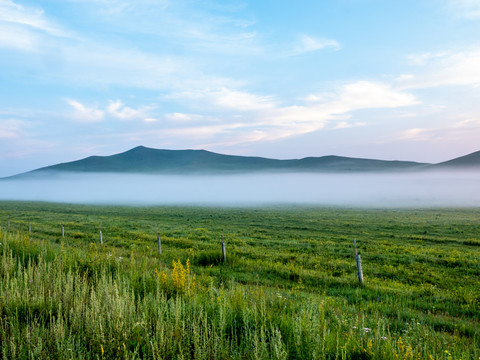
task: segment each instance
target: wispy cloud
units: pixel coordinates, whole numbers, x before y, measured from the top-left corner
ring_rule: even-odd
[[[196,136],[200,139],[210,139],[209,145],[216,146],[228,146],[263,141],[275,141],[320,130],[328,126],[334,129],[342,129],[358,126],[363,126],[367,124],[354,119],[350,120],[352,111],[364,109],[397,108],[418,105],[419,101],[414,95],[398,90],[387,84],[376,82],[360,81],[345,84],[332,93],[306,96],[308,100],[305,104],[286,106],[274,101],[268,96],[260,96],[243,92],[225,91],[228,95],[223,105],[230,110],[229,116],[223,115],[223,124],[204,125],[206,119],[203,119],[202,125],[176,128],[174,123],[167,131],[180,138],[187,136],[190,140]],[[184,120],[192,119],[189,115],[181,114],[169,114],[168,117]],[[222,103],[222,97],[216,101]]]
[[[74,109],[73,118],[80,122],[88,122],[86,123],[97,122],[103,120],[105,115],[105,111],[98,109],[98,106],[92,107],[88,107],[77,101],[72,99],[66,99],[67,103]]]
[[[388,139],[392,141],[404,140],[417,142],[426,141],[432,142],[433,141],[439,142],[444,141],[445,143],[448,141],[462,141],[462,138],[467,143],[472,143],[472,148],[475,148],[478,137],[478,132],[480,129],[480,121],[476,118],[469,118],[441,126],[421,127],[409,128],[394,135],[394,139]]]
[[[124,105],[119,99],[115,101],[110,101],[106,109],[107,112],[114,117],[122,120],[126,120],[143,119],[148,118],[147,112],[152,108],[148,106],[146,106],[138,109],[134,109],[130,107]]]
[[[42,9],[33,7],[20,5],[10,0],[0,0],[0,23],[6,23],[26,26],[33,29],[40,30],[54,36],[68,36],[67,32],[46,17],[44,12]]]
[[[169,113],[164,116],[166,120],[170,121],[177,124],[180,123],[201,122],[207,120],[207,117],[203,115],[197,114],[185,113],[181,113],[175,112],[177,113]]]
[[[339,104],[343,104],[352,110],[370,108],[393,108],[407,106],[418,105],[419,101],[414,95],[398,90],[387,84],[378,82],[360,81],[347,84],[341,90],[338,102]]]
[[[241,91],[234,90],[226,88],[223,88],[213,92],[210,95],[216,105],[222,107],[235,110],[247,111],[254,110],[261,110],[266,109],[273,108],[275,104],[272,96],[261,96]]]
[[[83,34],[82,38],[70,35],[75,32],[62,27],[49,18],[41,8],[23,6],[9,0],[0,0],[0,46],[19,50],[40,52],[43,58],[56,59],[61,63],[62,67],[46,67],[42,69],[45,77],[61,83],[78,84],[87,87],[118,85],[125,87],[176,92],[191,88],[193,83],[213,84],[220,83],[224,87],[231,81],[219,76],[211,75],[203,70],[198,55],[192,56],[202,41],[208,49],[203,50],[205,58],[225,47],[231,47],[245,40],[245,50],[253,47],[250,41],[252,34],[243,31],[233,32],[221,31],[220,24],[211,30],[199,30],[209,26],[207,21],[197,20],[198,29],[190,26],[189,34],[183,38],[178,33],[178,29],[185,31],[186,26],[181,26],[174,21],[182,21],[181,16],[174,11],[171,18],[162,12],[166,5],[159,6],[159,2],[141,1],[98,1],[104,8],[118,7],[119,15],[112,15],[116,26],[126,23],[133,28],[126,29],[135,34],[142,33],[142,26],[149,22],[154,29],[159,29],[158,22],[173,21],[175,24],[165,25],[169,30],[164,34],[154,34],[164,43],[172,43],[176,49],[180,45],[188,54],[176,55],[175,51],[167,53],[159,51],[148,46],[144,47],[134,43],[111,41],[108,37],[112,30],[107,31],[105,36],[100,36],[93,39]],[[96,21],[101,21],[96,7],[93,7],[92,0],[88,2]],[[128,12],[130,8],[136,11],[132,15]],[[117,21],[120,16],[125,17],[124,21]],[[162,13],[160,18],[154,15],[158,12]],[[39,63],[32,61],[34,67]],[[79,5],[85,1],[78,1]]]
[[[323,101],[303,105],[297,105],[285,107],[279,107],[271,111],[260,124],[269,126],[263,130],[264,136],[260,137],[258,131],[256,138],[263,140],[275,140],[317,131],[324,128],[331,123],[333,128],[344,128],[355,126],[366,125],[355,120],[351,122],[347,121],[353,111],[364,109],[394,108],[418,105],[419,101],[413,95],[395,89],[386,84],[363,81],[345,84],[334,93],[317,97]],[[316,96],[312,95],[306,97],[310,99]]]
[[[142,106],[136,109],[125,105],[121,100],[110,100],[106,106],[102,107],[98,105],[88,106],[74,99],[67,99],[66,101],[74,110],[73,118],[77,121],[87,123],[92,123],[101,121],[107,118],[123,120],[141,120],[147,122],[153,122],[157,120],[153,118],[148,113],[154,108],[151,106]]]
[[[216,110],[220,109],[234,111],[249,111],[262,110],[274,108],[277,104],[274,99],[274,96],[268,95],[261,95],[242,90],[236,89],[235,84],[227,79],[216,78],[213,82],[202,83],[204,82],[189,82],[185,83],[182,89],[171,93],[167,98],[190,103],[195,103],[200,107],[204,109]]]
[[[53,20],[48,18],[42,9],[37,7],[20,5],[10,0],[0,0],[0,47],[8,48],[25,51],[37,51],[42,50],[42,46],[48,38],[58,39],[69,38],[73,38],[72,32],[59,25]]]
[[[327,48],[334,50],[340,50],[340,44],[336,40],[332,39],[314,37],[306,34],[303,34],[298,37],[298,42],[294,47],[290,55],[298,55],[310,52],[312,52]]]
[[[401,87],[408,88],[424,88],[453,85],[480,85],[480,49],[476,48],[466,50],[455,52],[446,52],[435,54],[428,53],[422,54],[410,55],[408,59],[414,59],[413,64],[420,68],[412,74],[398,78],[398,82]]]

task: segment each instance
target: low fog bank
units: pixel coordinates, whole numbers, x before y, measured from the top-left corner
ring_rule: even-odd
[[[153,205],[173,204],[186,205],[243,205],[302,204],[327,206],[380,207],[419,207],[432,206],[463,207],[480,206],[480,172],[436,172],[432,173],[386,174],[271,174],[214,176],[194,176],[110,174],[61,173],[54,176],[0,181],[0,200],[19,200],[98,204]]]

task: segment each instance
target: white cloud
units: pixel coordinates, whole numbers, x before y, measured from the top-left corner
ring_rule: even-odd
[[[292,52],[292,55],[297,55],[309,52],[320,50],[326,48],[330,48],[334,50],[340,49],[340,44],[336,40],[323,38],[318,38],[303,34],[298,37],[298,42]]]
[[[227,88],[223,88],[210,94],[215,104],[221,107],[231,109],[243,111],[257,110],[261,110],[273,108],[276,105],[273,101],[271,96],[263,96],[252,94],[246,92],[233,90]]]
[[[235,89],[222,83],[221,79],[206,86],[202,83],[192,83],[192,88],[176,92],[168,96],[169,99],[174,99],[183,101],[187,100],[189,104],[196,103],[203,108],[209,107],[218,110],[218,109],[243,112],[244,111],[254,111],[270,109],[274,108],[277,104],[274,100],[273,96],[268,96],[255,94]]]
[[[310,103],[306,106],[294,106],[283,109],[277,119],[281,119],[283,123],[304,123],[302,131],[307,132],[318,130],[325,127],[328,122],[335,121],[341,122],[333,127],[339,129],[354,126],[360,126],[365,124],[359,122],[347,122],[345,118],[351,118],[350,113],[357,110],[367,109],[396,108],[411,106],[420,104],[420,102],[414,95],[398,90],[387,84],[378,82],[360,81],[342,85],[337,91],[333,93],[316,95],[312,94],[304,98]]]
[[[324,101],[306,106],[293,106],[280,109],[277,114],[273,117],[273,123],[278,123],[283,127],[283,131],[277,136],[286,137],[316,131],[326,127],[327,123],[334,122],[333,127],[337,129],[365,125],[364,123],[356,121],[351,122],[345,121],[351,117],[350,113],[355,110],[385,108],[396,108],[416,105],[420,103],[413,95],[397,90],[386,84],[364,81],[360,81],[343,85],[335,94],[317,96]],[[307,99],[316,98],[310,95]]]
[[[191,122],[196,121],[194,122],[202,121],[206,120],[206,117],[202,115],[197,114],[177,113],[170,113],[165,115],[165,119],[177,123]]]
[[[143,106],[137,109],[126,106],[121,100],[110,100],[107,106],[103,109],[97,105],[89,107],[76,100],[70,99],[66,99],[67,103],[75,110],[74,118],[78,121],[83,122],[98,122],[107,117],[123,120],[142,120],[145,122],[154,122],[158,120],[148,116],[148,112],[154,107],[150,106]]]
[[[108,113],[116,118],[123,120],[129,120],[141,118],[146,116],[145,111],[147,110],[146,108],[142,109],[134,109],[126,106],[119,100],[111,101],[106,109]]]
[[[424,88],[453,85],[480,85],[480,49],[476,48],[454,53],[424,54],[413,55],[408,58],[423,59],[415,63],[419,68],[418,73],[407,77],[404,76],[397,79],[399,85],[404,88]]]
[[[351,110],[371,108],[392,108],[415,105],[419,104],[419,102],[414,95],[397,90],[387,84],[377,82],[359,81],[358,82],[347,84],[341,90],[338,102],[340,106],[342,105]]]
[[[391,138],[387,138],[387,141],[409,141],[422,142],[455,143],[462,146],[471,144],[470,148],[473,149],[478,148],[478,139],[480,131],[480,120],[477,118],[472,118],[462,119],[464,115],[458,117],[462,120],[446,123],[442,125],[426,127],[415,127],[404,130],[396,134]]]
[[[40,30],[55,36],[67,36],[67,33],[62,29],[46,18],[43,10],[36,8],[23,6],[9,0],[0,0],[0,22],[22,25],[33,29]]]
[[[310,94],[305,97],[300,99],[306,102],[311,102],[316,103],[321,102],[325,100],[326,96],[330,96],[331,95],[322,94],[324,95],[318,94]]]
[[[397,90],[386,84],[363,81],[343,85],[334,94],[310,95],[305,98],[311,101],[307,105],[279,106],[270,102],[268,107],[260,107],[248,113],[248,121],[236,124],[234,133],[225,132],[232,129],[220,126],[215,128],[215,134],[222,134],[222,140],[216,145],[236,145],[241,143],[261,141],[272,141],[317,131],[331,125],[333,129],[339,129],[356,126],[365,126],[365,123],[357,121],[349,121],[352,111],[363,109],[390,108],[396,108],[415,105],[420,103],[413,95]]]
[[[60,67],[43,67],[44,76],[57,81],[83,85],[89,87],[109,85],[118,85],[136,88],[174,91],[181,91],[192,87],[192,84],[212,84],[219,83],[224,86],[232,81],[223,78],[209,75],[200,70],[200,66],[193,56],[177,56],[158,53],[155,48],[151,54],[135,44],[122,43],[120,47],[112,42],[72,36],[70,30],[61,28],[46,16],[43,9],[19,5],[9,0],[0,0],[0,46],[20,50],[42,52],[42,59],[59,59]],[[158,2],[144,1],[138,2],[120,1],[117,3],[141,9],[141,13],[158,28],[159,19],[147,11],[152,7],[158,11]],[[237,42],[234,35],[223,39],[211,40],[221,48],[223,44],[231,46]],[[132,33],[142,32],[134,26],[141,27],[143,22],[139,17],[138,21],[124,20],[132,25]],[[194,40],[190,45],[183,40],[178,40],[188,49],[197,46]],[[100,1],[106,7],[114,7],[117,2]],[[98,11],[94,4],[90,4],[92,11]],[[164,34],[168,39],[159,39],[168,42],[173,40]],[[38,62],[33,61],[32,66],[38,66]],[[172,25],[172,35],[174,29],[179,29]],[[26,64],[31,59],[25,59]]]
[[[76,111],[73,116],[77,121],[84,122],[97,122],[103,120],[105,113],[101,110],[96,107],[88,107],[75,100],[71,99],[66,99],[67,103]]]

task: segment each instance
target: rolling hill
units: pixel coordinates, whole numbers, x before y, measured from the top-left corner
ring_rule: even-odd
[[[480,151],[478,151],[473,153],[460,157],[447,161],[432,165],[432,168],[439,169],[450,169],[454,168],[459,169],[480,169]]]
[[[202,173],[234,173],[257,172],[354,172],[377,171],[400,171],[420,168],[429,164],[403,161],[389,161],[354,158],[335,156],[311,157],[300,159],[282,160],[259,157],[225,155],[204,150],[165,150],[149,148],[143,146],[139,146],[125,152],[109,156],[92,156],[79,160],[45,167],[20,175],[39,174],[46,174],[56,172],[126,173],[179,174]]]
[[[148,148],[143,146],[139,146],[125,152],[108,156],[92,156],[80,160],[52,165],[14,176],[15,177],[27,177],[33,175],[46,175],[64,172],[99,173],[132,173],[155,174],[205,174],[271,172],[314,172],[335,173],[358,172],[393,172],[472,168],[480,170],[480,151],[461,157],[437,164],[430,164],[406,161],[391,161],[344,157],[338,156],[308,157],[300,159],[281,160],[259,157],[225,155],[204,150],[169,150]]]

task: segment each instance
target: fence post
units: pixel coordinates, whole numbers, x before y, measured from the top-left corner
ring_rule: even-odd
[[[356,239],[354,239],[355,253],[356,257],[357,273],[358,279],[361,286],[365,285],[364,284],[363,272],[362,268],[361,257],[357,252]]]
[[[100,240],[100,244],[103,245],[103,238],[102,234],[101,225],[99,227],[99,234]]]
[[[31,224],[29,221],[28,230],[30,236],[31,233]]]
[[[360,255],[357,255],[357,274],[360,285],[362,286],[364,285],[364,281],[362,268],[361,259]]]
[[[65,236],[64,230],[64,226],[62,224],[61,230],[62,234],[62,238],[66,237]]]
[[[8,219],[7,222],[7,228],[10,229],[10,219]]]
[[[221,236],[222,251],[224,264],[225,263],[227,262],[226,251],[225,243],[223,239],[223,233]]]
[[[161,241],[161,239],[158,232],[158,228],[156,231],[157,240],[158,248],[158,253],[161,254],[162,254]]]

